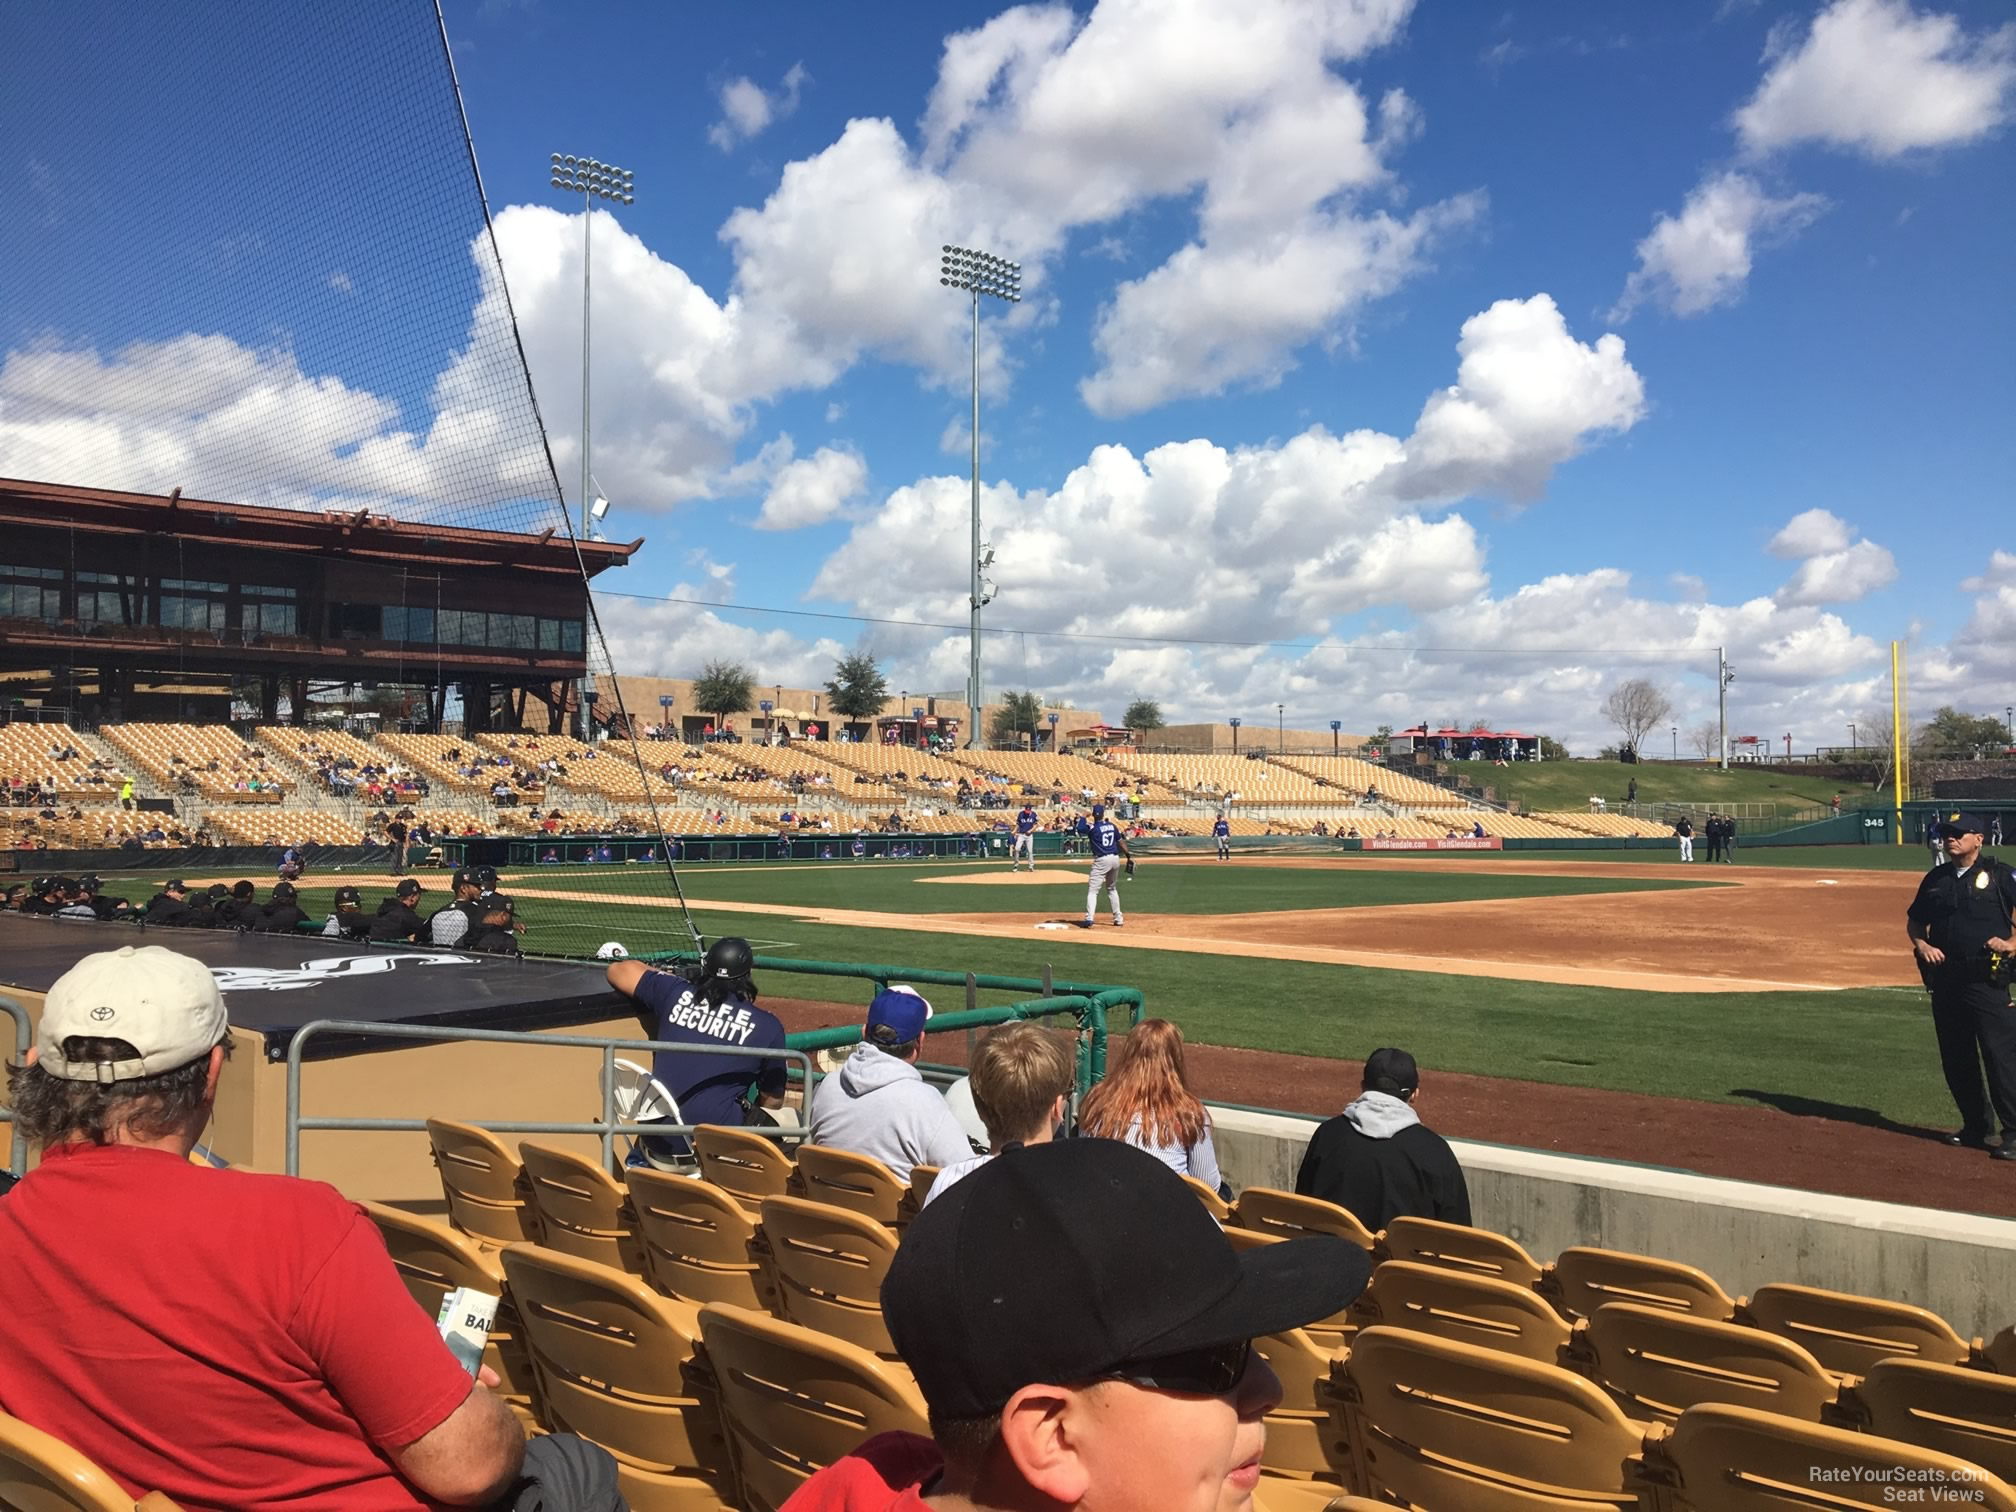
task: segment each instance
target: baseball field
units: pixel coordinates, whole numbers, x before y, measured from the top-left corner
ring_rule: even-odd
[[[1903,913],[1925,861],[1916,849],[1873,846],[1748,850],[1735,865],[1683,864],[1669,852],[1477,853],[1425,856],[1143,856],[1138,877],[1122,889],[1128,924],[1083,930],[1086,862],[1051,861],[1019,874],[998,860],[868,861],[685,865],[680,876],[695,923],[708,936],[744,934],[764,956],[885,963],[1030,977],[1048,962],[1060,978],[1132,985],[1196,1047],[1192,1079],[1214,1100],[1303,1112],[1332,1113],[1355,1092],[1358,1060],[1380,1044],[1410,1048],[1424,1065],[1423,1117],[1450,1135],[2016,1217],[2016,1172],[1938,1142],[1955,1117],[1936,1061],[1926,1001],[1903,943]],[[584,955],[609,939],[638,952],[686,947],[688,938],[660,870],[544,866],[505,873],[531,951]],[[862,1006],[837,986],[779,974],[766,981],[766,999],[794,1029],[849,1022]],[[338,884],[359,885],[372,912],[390,877],[322,874],[303,879],[303,908],[321,918]],[[141,902],[160,879],[136,873],[106,881]],[[446,900],[446,877],[428,875],[429,905]]]

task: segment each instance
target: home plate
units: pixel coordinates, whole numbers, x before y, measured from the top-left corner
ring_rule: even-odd
[[[1037,922],[1033,927],[1039,930],[1064,930],[1075,927],[1066,922],[1054,921]]]
[[[1838,881],[1834,879],[1817,879],[1817,885],[1828,886],[1834,886],[1839,885]]]

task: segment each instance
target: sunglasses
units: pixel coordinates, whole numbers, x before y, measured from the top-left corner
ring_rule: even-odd
[[[1228,1396],[1245,1376],[1252,1354],[1251,1340],[1241,1341],[1133,1361],[1099,1373],[1096,1380],[1116,1380],[1149,1389],[1204,1396]]]

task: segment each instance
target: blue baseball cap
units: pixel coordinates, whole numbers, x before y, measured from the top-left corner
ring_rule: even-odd
[[[910,1044],[921,1038],[932,1011],[928,1002],[911,987],[893,986],[879,994],[869,1005],[864,1026],[864,1037],[879,1047],[886,1048]]]

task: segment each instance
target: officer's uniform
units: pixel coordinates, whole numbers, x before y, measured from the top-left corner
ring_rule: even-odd
[[[1982,851],[1964,872],[1952,861],[1943,862],[1924,877],[1907,914],[1929,944],[1944,952],[1945,961],[1929,967],[1919,960],[1930,992],[1934,1026],[1946,1081],[1963,1120],[1957,1143],[1985,1142],[1999,1120],[2007,1157],[2016,1160],[2016,1007],[2011,1004],[2008,963],[1991,979],[1996,958],[1985,943],[1992,938],[2008,939],[2016,925],[2016,868]],[[1978,818],[1955,814],[1943,823],[1982,832]],[[1985,1062],[1987,1089],[1984,1097],[1982,1069]]]

